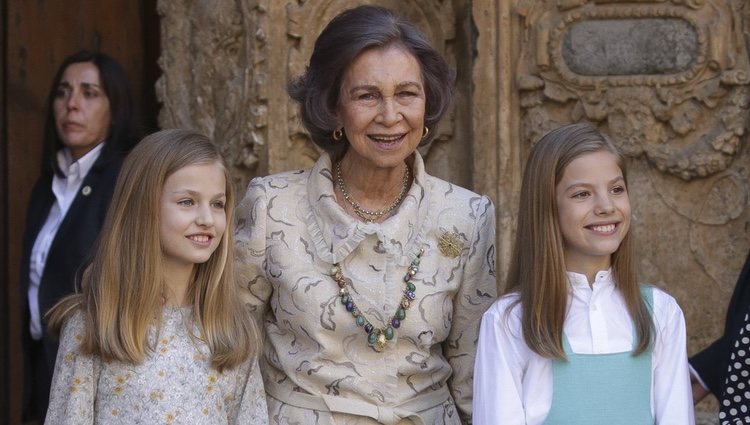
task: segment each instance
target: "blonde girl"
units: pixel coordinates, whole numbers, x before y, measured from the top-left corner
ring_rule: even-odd
[[[186,130],[166,130],[150,135],[137,145],[124,162],[93,261],[83,274],[81,293],[65,298],[49,314],[51,328],[62,331],[46,424],[125,424],[140,423],[235,424],[267,424],[266,404],[255,358],[258,345],[258,332],[239,303],[233,278],[232,234],[231,227],[234,196],[228,170],[217,148],[204,135]]]
[[[690,425],[694,423],[687,363],[684,315],[673,298],[655,287],[638,285],[630,224],[631,214],[624,159],[607,137],[587,124],[574,124],[551,131],[534,146],[526,165],[521,191],[516,239],[508,279],[508,290],[483,316],[475,365],[473,416],[475,425],[554,424]]]

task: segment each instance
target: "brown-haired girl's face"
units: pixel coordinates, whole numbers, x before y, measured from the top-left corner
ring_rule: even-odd
[[[192,267],[197,264],[206,262],[217,248],[226,229],[226,183],[224,169],[219,162],[191,165],[181,168],[167,178],[163,187],[160,204],[160,238],[164,261],[168,268]]]
[[[78,62],[70,65],[65,69],[56,90],[56,94],[53,103],[53,110],[58,136],[65,146],[69,148],[74,160],[79,159],[107,138],[111,122],[110,104],[101,82],[99,70],[93,62]]]
[[[619,247],[630,227],[631,209],[624,177],[615,155],[605,149],[585,154],[571,161],[564,171],[562,178],[556,186],[556,202],[561,232],[563,237],[566,268],[570,271],[583,273],[608,269],[610,265],[611,256]]]

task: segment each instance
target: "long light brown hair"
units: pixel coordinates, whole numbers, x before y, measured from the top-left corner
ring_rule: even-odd
[[[575,159],[583,155],[599,151],[607,151],[615,155],[627,187],[627,174],[623,156],[607,136],[584,122],[558,128],[546,134],[533,148],[527,161],[521,188],[517,230],[508,277],[507,293],[518,292],[522,311],[522,328],[525,341],[531,350],[543,357],[561,359],[565,358],[562,339],[565,316],[567,311],[569,287],[564,255],[564,241],[560,227],[556,199],[556,188],[567,166]],[[629,231],[611,258],[611,265],[616,286],[622,294],[628,311],[634,323],[638,342],[635,353],[639,354],[647,350],[652,341],[653,323],[647,307],[640,293],[635,265],[632,231]]]
[[[234,244],[232,227],[235,198],[233,185],[225,163],[217,147],[204,135],[188,130],[173,129],[160,131],[144,138],[126,158],[118,179],[93,260],[82,276],[82,292],[64,299],[48,313],[51,329],[58,333],[66,317],[81,308],[87,328],[81,346],[84,352],[106,359],[139,364],[151,349],[147,340],[149,326],[159,326],[166,288],[163,277],[160,229],[160,199],[166,179],[178,170],[190,165],[219,163],[224,170],[226,186],[225,212],[228,224],[217,248],[206,262],[195,265],[188,295],[193,307],[193,316],[200,332],[197,336],[207,344],[212,354],[212,364],[218,371],[235,366],[257,353],[259,341],[257,327],[239,301],[234,275],[232,248]]]

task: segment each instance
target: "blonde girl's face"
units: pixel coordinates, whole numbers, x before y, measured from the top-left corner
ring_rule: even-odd
[[[575,159],[568,165],[556,187],[556,200],[560,227],[563,238],[566,268],[571,271],[590,275],[600,270],[605,270],[611,266],[611,256],[619,247],[630,227],[631,208],[624,178],[615,155],[605,150],[585,154]]]
[[[180,169],[167,178],[163,187],[160,203],[160,240],[165,263],[169,268],[192,267],[197,264],[206,262],[217,248],[226,229],[226,186],[224,170],[221,164],[217,162],[191,165]]]

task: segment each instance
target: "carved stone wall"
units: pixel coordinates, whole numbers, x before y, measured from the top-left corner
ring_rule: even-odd
[[[200,130],[220,144],[233,170],[239,186],[251,177],[268,169],[263,162],[268,134],[268,97],[269,67],[264,65],[270,55],[266,46],[268,21],[266,10],[258,1],[208,1],[170,0],[158,2],[158,12],[161,18],[162,53],[158,63],[164,73],[157,83],[156,91],[162,106],[159,118],[160,128],[180,127]]]

